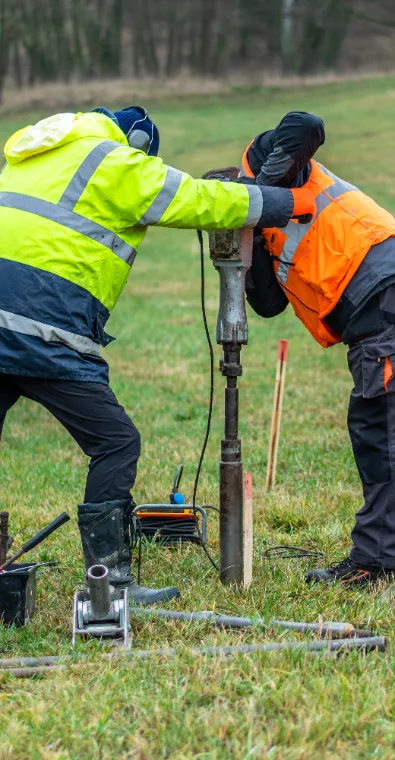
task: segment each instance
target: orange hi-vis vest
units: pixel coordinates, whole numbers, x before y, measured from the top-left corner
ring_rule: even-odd
[[[274,269],[280,285],[285,292],[296,314],[316,340],[326,348],[341,341],[341,337],[331,331],[324,318],[333,310],[370,248],[395,234],[395,218],[356,187],[342,180],[316,161],[311,159],[311,174],[304,186],[314,194],[316,206],[316,214],[310,223],[302,224],[292,219],[285,228],[264,228],[262,234],[267,248],[273,258]],[[242,175],[254,176],[249,166],[247,156],[248,146],[243,157]]]

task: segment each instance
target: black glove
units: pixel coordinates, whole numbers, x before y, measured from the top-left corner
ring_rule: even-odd
[[[253,185],[257,184],[257,181],[255,177],[241,176],[235,180],[235,181],[240,184],[249,185]]]
[[[232,181],[231,179],[223,175],[219,174],[212,174],[208,176],[203,177],[205,178],[204,179],[216,180],[224,182],[228,182]]]

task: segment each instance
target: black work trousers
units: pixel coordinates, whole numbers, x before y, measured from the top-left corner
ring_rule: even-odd
[[[11,375],[0,375],[0,435],[2,431],[7,411],[23,396],[41,404],[65,427],[86,455],[90,457],[90,462],[84,498],[85,502],[100,503],[106,501],[130,498],[130,490],[133,486],[136,478],[137,463],[140,453],[140,435],[133,423],[117,400],[113,392],[107,385],[100,383],[45,379]]]
[[[361,314],[361,328],[366,331],[369,324],[375,324],[376,332],[349,345],[348,363],[355,384],[350,397],[348,424],[355,459],[363,486],[364,506],[357,514],[355,526],[352,532],[353,546],[350,557],[361,565],[395,569],[395,291],[393,286],[385,291],[376,299],[377,307],[374,315]]]

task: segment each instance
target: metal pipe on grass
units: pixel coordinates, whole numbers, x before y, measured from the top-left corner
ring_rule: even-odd
[[[376,637],[298,642],[268,642],[264,643],[198,647],[184,650],[187,654],[195,656],[231,656],[241,654],[286,651],[296,651],[302,653],[325,653],[355,650],[369,652],[374,650],[385,651],[386,647],[386,638],[381,636]],[[69,668],[75,665],[95,665],[97,661],[90,662],[85,659],[81,659],[66,657],[40,657],[36,658],[12,658],[0,660],[0,670],[18,677],[27,677],[46,674],[52,671]],[[138,650],[125,651],[116,655],[109,653],[102,655],[100,659],[109,660],[120,663],[131,660],[161,658],[170,659],[180,654],[183,650],[172,649]]]
[[[323,636],[327,635],[348,636],[356,634],[356,630],[352,624],[345,622],[333,622],[309,623],[302,621],[284,621],[275,619],[265,620],[260,617],[251,618],[225,615],[221,615],[211,611],[194,611],[192,612],[156,609],[136,608],[131,607],[132,614],[143,617],[158,617],[170,620],[176,620],[184,622],[208,622],[218,627],[242,629],[253,627],[265,628],[272,626],[292,630],[301,633],[313,632]]]

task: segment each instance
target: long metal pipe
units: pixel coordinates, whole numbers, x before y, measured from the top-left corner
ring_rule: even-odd
[[[286,651],[290,650],[308,653],[326,653],[356,650],[368,652],[373,650],[386,651],[386,638],[381,636],[376,637],[298,642],[270,642],[257,644],[213,646],[190,648],[186,650],[190,655],[223,656],[268,652]],[[12,674],[16,677],[27,677],[46,674],[51,671],[66,670],[71,666],[88,664],[94,666],[97,661],[91,662],[82,658],[81,659],[66,657],[41,657],[37,658],[12,658],[0,660],[0,670]],[[172,658],[180,654],[180,650],[169,648],[165,649],[124,651],[117,655],[106,653],[100,659],[112,659],[122,663],[124,659],[129,660],[161,658]]]
[[[237,377],[241,372],[240,358],[241,344],[224,344],[224,359],[220,366],[221,372],[227,379],[227,384],[225,390],[225,408],[224,437],[221,442],[220,485],[220,580],[226,584],[234,582],[240,585],[243,581],[244,564],[243,547],[243,466],[241,458],[241,442],[238,436],[238,398]]]
[[[241,347],[248,342],[248,328],[245,304],[245,281],[246,273],[252,262],[252,230],[236,230],[216,231],[210,232],[210,256],[219,274],[219,304],[216,340],[223,348],[223,359],[220,364],[220,372],[226,377],[224,437],[221,444],[220,479],[220,580],[226,584],[234,582],[240,585],[244,579],[243,536],[243,490],[243,467],[241,459],[241,442],[238,437],[238,396],[237,379],[242,373],[240,358]]]
[[[150,617],[187,622],[208,622],[214,626],[235,629],[243,629],[251,627],[260,628],[267,628],[271,626],[295,631],[301,633],[316,633],[322,636],[335,636],[336,638],[352,636],[357,637],[371,637],[372,633],[368,631],[358,630],[350,623],[328,621],[320,623],[310,623],[303,621],[288,621],[273,619],[266,620],[260,617],[243,617],[218,614],[212,611],[179,611],[160,609],[137,608],[133,607],[132,614],[144,617]]]

